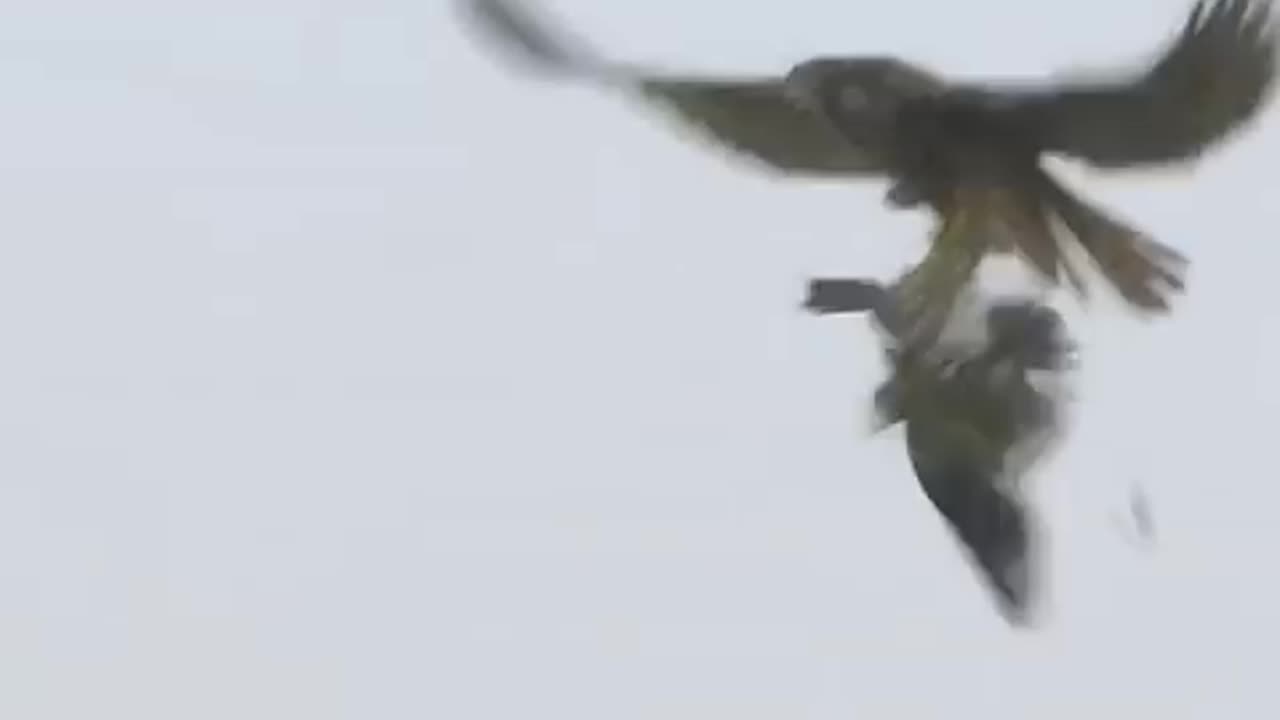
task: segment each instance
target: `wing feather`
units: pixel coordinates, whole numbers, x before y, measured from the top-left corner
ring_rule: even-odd
[[[1270,0],[1199,0],[1178,36],[1144,74],[1122,80],[1069,82],[1043,90],[997,93],[999,103],[1008,111],[1015,125],[1045,150],[1071,156],[1098,167],[1111,169],[1192,161],[1216,144],[1222,142],[1256,118],[1272,94],[1277,58],[1277,31],[1272,19]]]
[[[546,75],[589,81],[617,88],[668,111],[668,115],[702,137],[770,169],[787,174],[817,176],[879,174],[885,166],[874,148],[854,148],[821,117],[792,103],[784,92],[780,77],[719,78],[682,77],[604,61],[581,42],[511,0],[464,0],[465,15],[477,31],[527,69]]]
[[[856,147],[848,142],[821,116],[799,108],[786,98],[780,80],[768,78],[734,80],[672,79],[647,78],[637,84],[646,97],[664,107],[670,114],[703,137],[776,170],[792,174],[826,176],[877,174],[885,171],[886,160],[877,148]]]

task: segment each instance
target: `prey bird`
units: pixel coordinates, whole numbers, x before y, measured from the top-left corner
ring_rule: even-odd
[[[1007,621],[1016,626],[1029,626],[1037,588],[1037,523],[1025,496],[1023,481],[1032,464],[1042,457],[1061,431],[1061,387],[1044,386],[1044,379],[1059,381],[1074,365],[1074,349],[1059,313],[1030,299],[989,303],[984,306],[985,334],[973,352],[948,352],[944,362],[919,362],[919,352],[938,352],[939,345],[915,346],[901,336],[901,316],[889,289],[868,280],[824,278],[811,281],[806,308],[816,314],[872,312],[886,339],[885,352],[891,374],[874,395],[881,428],[904,422],[908,455],[923,492],[970,555]]]
[[[1148,313],[1168,313],[1172,294],[1183,291],[1187,258],[1070,190],[1043,167],[1042,157],[1056,154],[1108,172],[1193,163],[1253,121],[1271,98],[1277,54],[1277,34],[1269,0],[1198,0],[1177,37],[1145,66],[1104,78],[1075,77],[1018,85],[948,79],[901,58],[885,55],[815,57],[774,76],[715,77],[665,71],[612,62],[514,0],[460,0],[476,28],[526,68],[548,77],[593,82],[662,108],[706,139],[781,176],[817,179],[882,179],[890,182],[885,202],[894,207],[926,206],[938,217],[928,257],[898,288],[901,307],[910,319],[943,312],[988,252],[1016,253],[1054,285],[1066,279],[1083,298],[1088,290],[1060,239],[1074,239],[1131,308]]]

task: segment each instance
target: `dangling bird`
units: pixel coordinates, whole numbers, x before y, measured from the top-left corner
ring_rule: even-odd
[[[1040,372],[1056,377],[1073,366],[1074,349],[1061,318],[1052,308],[1030,301],[993,303],[985,309],[986,335],[976,353],[952,355],[944,365],[918,362],[921,348],[902,341],[900,317],[889,290],[872,281],[848,279],[816,279],[811,282],[806,307],[815,314],[871,312],[888,337],[886,352],[892,374],[875,393],[875,404],[884,428],[904,421],[908,455],[923,491],[971,555],[995,597],[1002,614],[1014,625],[1028,625],[1036,588],[1036,522],[1024,496],[1021,480],[1031,465],[1043,455],[1060,431],[1060,398],[1056,392],[1039,387],[1031,373]],[[922,349],[937,352],[937,344]]]
[[[814,178],[886,178],[892,183],[885,200],[897,207],[929,206],[939,218],[928,259],[900,287],[904,313],[913,318],[942,311],[987,252],[1016,252],[1055,285],[1062,273],[1082,297],[1087,289],[1057,240],[1063,229],[1083,247],[1113,287],[1136,310],[1160,313],[1170,310],[1170,295],[1183,290],[1186,258],[1076,195],[1042,167],[1041,156],[1056,153],[1108,171],[1193,162],[1254,120],[1272,93],[1278,36],[1271,19],[1270,0],[1199,0],[1179,35],[1149,67],[1116,79],[1066,80],[1024,88],[948,80],[895,57],[822,57],[808,60],[775,77],[702,77],[679,75],[608,62],[510,0],[462,0],[476,24],[533,70],[607,85],[667,109],[708,138],[780,174]]]

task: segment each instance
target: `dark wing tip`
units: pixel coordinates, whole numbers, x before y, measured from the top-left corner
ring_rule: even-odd
[[[1011,625],[1026,626],[1032,621],[1037,586],[1034,519],[1021,502],[995,487],[996,479],[968,462],[958,458],[935,458],[936,464],[913,453],[913,463],[925,493],[946,521],[958,541],[963,545],[986,584],[1000,612]]]
[[[1027,511],[1017,503],[992,489],[990,498],[983,501],[990,505],[968,521],[969,525],[962,529],[957,529],[962,541],[971,553],[992,591],[1002,614],[1013,624],[1024,624],[1030,620],[1033,602],[1035,580],[1032,553],[1032,531]]]
[[[1187,93],[1188,101],[1197,100],[1195,107],[1187,107],[1183,111],[1197,118],[1196,126],[1208,135],[1222,135],[1253,117],[1273,93],[1278,52],[1277,31],[1271,0],[1200,0],[1189,16],[1182,36],[1171,46],[1152,72],[1153,88],[1169,93]]]
[[[1100,167],[1117,168],[1193,161],[1255,120],[1274,94],[1277,59],[1280,46],[1271,0],[1201,0],[1193,6],[1179,34],[1157,56],[1147,69],[1128,79],[1081,81],[1045,93],[1027,93],[1015,107],[1046,150],[1066,153]]]
[[[815,314],[855,313],[874,310],[881,306],[886,296],[885,288],[874,280],[835,278],[813,278],[809,282],[804,308]]]
[[[476,34],[485,37],[489,43],[500,46],[503,51],[519,60],[527,69],[548,73],[584,72],[591,64],[588,54],[565,36],[552,30],[549,22],[512,0],[457,0],[460,13]]]

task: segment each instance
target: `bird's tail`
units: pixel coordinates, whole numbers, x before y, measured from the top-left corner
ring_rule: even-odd
[[[980,246],[991,252],[1017,254],[1052,286],[1058,285],[1063,276],[1081,296],[1087,293],[1082,277],[1063,250],[1044,199],[1033,182],[962,184],[954,189],[942,214],[944,231],[936,238],[952,244],[965,244],[976,248]]]
[[[1171,296],[1185,289],[1184,276],[1188,262],[1185,256],[1168,246],[1155,241],[1092,205],[1046,174],[1041,174],[1041,184],[1045,202],[1085,250],[1108,281],[1130,305],[1146,312],[1167,313],[1171,307]]]

